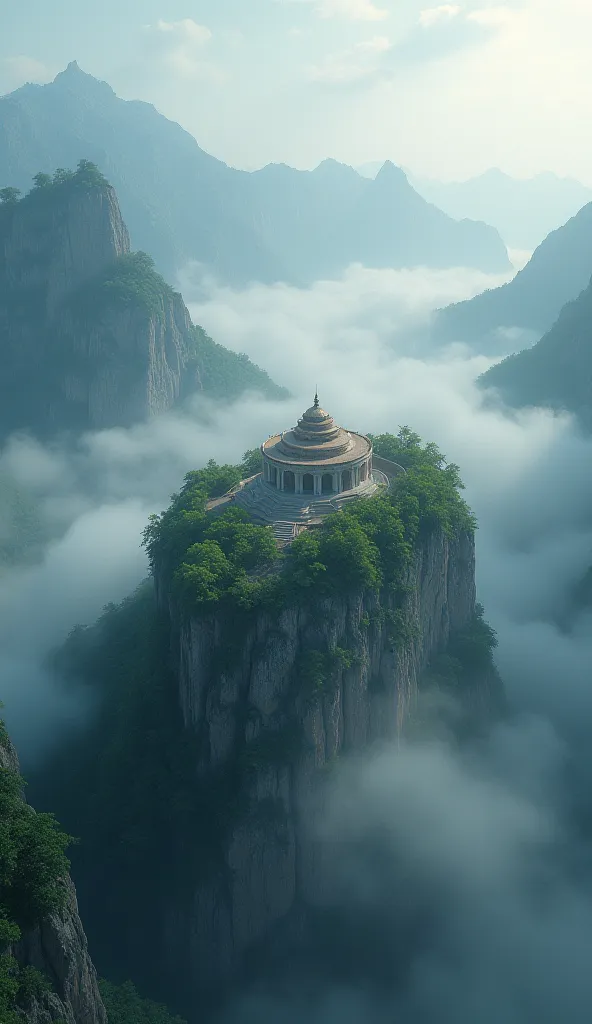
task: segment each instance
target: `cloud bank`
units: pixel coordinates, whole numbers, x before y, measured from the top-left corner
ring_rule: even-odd
[[[592,940],[592,898],[586,826],[592,768],[587,739],[592,700],[589,680],[592,646],[589,617],[582,613],[565,624],[571,588],[592,560],[592,481],[582,469],[591,458],[590,440],[579,435],[569,417],[537,409],[510,415],[485,403],[473,380],[490,362],[457,344],[428,355],[417,350],[414,333],[435,306],[468,296],[491,281],[466,272],[370,271],[354,266],[339,282],[321,282],[305,291],[278,285],[235,292],[201,281],[192,315],[220,342],[255,359],[295,394],[288,403],[269,403],[250,395],[229,407],[196,401],[184,411],[135,428],[88,435],[69,447],[43,447],[27,438],[13,438],[2,455],[1,469],[35,494],[54,537],[41,563],[0,576],[3,636],[0,681],[9,724],[29,760],[89,710],[60,692],[41,669],[44,654],[78,621],[91,621],[106,601],[122,598],[146,573],[139,535],[149,513],[163,508],[185,472],[213,458],[232,462],[273,431],[291,426],[311,400],[317,383],[322,404],[345,426],[375,433],[408,424],[460,465],[469,501],[478,515],[478,591],[500,640],[498,655],[513,712],[513,719],[461,752],[451,743],[416,740],[347,766],[334,778],[322,830],[337,851],[329,898],[341,924],[337,952],[348,969],[340,977],[326,947],[317,952],[324,973],[307,976],[308,997],[295,989],[257,992],[231,1010],[231,1021],[295,1024],[305,1018],[319,1024],[498,1024],[579,1024],[587,1020],[592,992],[586,954]],[[183,290],[191,300],[190,275]]]

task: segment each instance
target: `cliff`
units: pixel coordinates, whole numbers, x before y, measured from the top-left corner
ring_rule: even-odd
[[[576,299],[565,305],[554,325],[534,346],[512,355],[493,366],[477,380],[481,387],[495,389],[507,404],[514,407],[541,406],[574,413],[588,432],[592,427],[592,353],[590,347],[590,320],[592,313],[592,281]]]
[[[528,263],[510,282],[465,301],[451,305],[437,312],[434,322],[434,338],[436,342],[461,340],[481,348],[485,339],[492,352],[499,351],[499,332],[504,329],[519,328],[541,334],[550,329],[565,304],[576,297],[588,284],[592,270],[592,203],[589,203],[561,227],[550,233],[536,249]]]
[[[85,74],[74,61],[47,86],[27,85],[0,100],[0,184],[25,188],[36,170],[51,171],[88,155],[115,184],[135,247],[149,252],[168,281],[191,260],[225,283],[243,288],[254,281],[291,283],[301,287],[325,276],[340,276],[352,261],[371,266],[407,267],[416,266],[446,267],[461,265],[492,272],[510,270],[506,249],[497,231],[483,223],[453,220],[420,197],[400,170],[390,167],[378,182],[365,180],[351,168],[330,159],[311,172],[276,164],[251,173],[234,169],[204,151],[190,134],[145,102],[123,100],[105,83]]]
[[[30,429],[41,434],[132,425],[163,412],[196,390],[231,399],[249,387],[280,398],[285,394],[254,364],[214,343],[200,328],[194,326],[182,299],[155,271],[150,256],[132,252],[115,191],[93,166],[83,161],[75,173],[59,171],[52,177],[37,175],[34,188],[21,200],[9,189],[0,205],[0,353],[4,370],[0,384],[0,430]]]
[[[311,805],[324,778],[340,757],[419,728],[429,730],[433,705],[445,706],[461,729],[480,727],[501,705],[501,686],[491,659],[496,640],[475,603],[473,517],[461,496],[457,466],[447,465],[437,448],[404,427],[398,434],[373,437],[374,452],[405,467],[393,488],[354,503],[300,534],[280,553],[269,528],[255,524],[240,507],[207,513],[209,498],[228,492],[248,467],[208,465],[189,474],[167,510],[151,519],[144,535],[154,575],[119,606],[109,606],[96,624],[75,629],[56,656],[55,669],[73,685],[88,684],[99,697],[97,719],[55,756],[37,781],[36,804],[54,809],[81,842],[73,855],[73,869],[94,956],[103,975],[124,971],[150,994],[191,1018],[208,988],[230,981],[280,931],[305,945],[312,915],[328,913],[321,900],[328,862],[311,829]],[[110,900],[101,899],[108,864]]]
[[[62,891],[61,909],[45,915],[36,925],[21,928],[20,938],[3,949],[3,956],[13,956],[21,972],[33,969],[46,979],[44,984],[34,983],[29,985],[27,992],[20,995],[17,1018],[32,1024],[50,1024],[58,1021],[62,1024],[107,1024],[107,1017],[99,992],[96,973],[88,952],[86,937],[79,917],[75,890],[70,878],[64,877],[58,883]],[[0,739],[0,768],[13,774],[19,772],[18,757],[8,737],[3,733]],[[3,990],[0,998],[5,1009]],[[18,883],[24,887],[27,881]]]
[[[278,614],[259,612],[234,649],[231,638],[239,627],[221,614],[184,618],[162,592],[170,614],[181,705],[186,728],[195,738],[196,769],[205,786],[223,797],[235,810],[218,825],[211,862],[200,882],[166,907],[164,958],[168,969],[191,981],[196,997],[200,987],[235,974],[246,952],[284,920],[323,903],[323,882],[328,865],[305,825],[310,803],[323,771],[340,756],[402,734],[416,714],[423,677],[432,659],[447,648],[450,638],[470,625],[475,614],[474,541],[467,531],[453,540],[437,529],[419,545],[406,575],[403,602],[367,591],[287,607]],[[471,714],[490,714],[499,703],[500,691],[496,674],[487,672],[472,681],[462,700]]]

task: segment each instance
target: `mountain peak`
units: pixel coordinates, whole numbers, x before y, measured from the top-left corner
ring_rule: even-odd
[[[85,89],[88,93],[91,89],[104,95],[115,95],[111,87],[105,82],[82,70],[76,60],[69,62],[66,68],[57,74],[52,83],[54,86],[81,89]]]
[[[312,173],[316,175],[335,175],[339,174],[347,178],[359,177],[358,172],[350,165],[339,161],[333,158],[326,158],[313,169]]]
[[[387,183],[392,184],[396,183],[400,185],[404,184],[410,186],[405,172],[400,167],[396,165],[390,160],[386,160],[378,172],[374,180],[377,183]]]

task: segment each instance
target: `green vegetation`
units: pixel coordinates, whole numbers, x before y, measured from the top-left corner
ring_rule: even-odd
[[[150,581],[118,606],[108,606],[95,626],[75,628],[52,664],[69,685],[87,685],[97,698],[97,714],[88,729],[65,744],[35,780],[36,805],[52,807],[81,840],[71,854],[78,896],[94,958],[101,973],[119,983],[130,978],[154,998],[183,1003],[176,976],[163,974],[164,939],[155,924],[220,861],[228,834],[242,814],[250,812],[249,781],[262,764],[291,762],[302,748],[302,707],[330,693],[340,674],[352,666],[358,653],[343,640],[327,647],[313,636],[298,661],[275,720],[249,741],[241,737],[229,762],[197,778],[200,737],[184,727],[178,703],[178,684],[171,669],[168,624],[157,609]],[[258,467],[258,452],[246,452],[241,465],[217,465],[214,461],[188,475],[166,511],[150,520],[144,541],[162,584],[172,587],[188,614],[208,616],[212,609],[224,608],[219,654],[208,669],[214,686],[222,671],[234,666],[244,647],[245,632],[263,605],[272,617],[290,602],[312,608],[317,622],[323,613],[317,598],[367,588],[381,594],[376,612],[365,616],[363,630],[387,625],[391,643],[409,642],[411,627],[390,609],[406,599],[406,574],[420,533],[438,527],[461,530],[472,526],[472,518],[457,491],[457,481],[439,465],[431,468],[441,476],[439,513],[424,493],[422,479],[422,446],[418,441],[408,445],[418,471],[402,489],[360,502],[328,519],[322,528],[301,533],[282,560],[267,528],[255,526],[238,509],[205,513],[206,501],[222,495]],[[129,987],[110,1012],[110,1024],[128,1023],[125,1011],[144,1021]],[[257,714],[244,693],[237,702],[236,717],[241,724]],[[267,810],[282,835],[282,808],[270,805]]]
[[[177,346],[181,365],[180,398],[184,398],[201,385],[203,392],[219,400],[234,400],[246,391],[258,392],[275,399],[287,398],[288,392],[274,383],[266,372],[251,362],[245,354],[236,354],[213,341],[200,327],[192,325],[180,295],[156,271],[153,259],[144,252],[123,253],[102,270],[62,296],[63,309],[75,323],[74,331],[67,317],[48,318],[48,274],[54,244],[61,244],[55,227],[69,211],[71,196],[108,192],[110,184],[94,164],[82,160],[75,171],[59,169],[52,175],[37,173],[30,191],[22,197],[17,189],[8,187],[0,190],[0,238],[10,233],[14,218],[20,215],[26,225],[25,235],[39,236],[35,252],[27,254],[27,263],[36,274],[22,276],[0,260],[0,320],[15,338],[9,347],[0,404],[5,428],[35,426],[47,400],[48,390],[55,394],[59,407],[67,408],[66,428],[86,427],[87,409],[77,400],[66,401],[62,395],[64,374],[92,378],[105,360],[113,363],[112,371],[131,382],[144,379],[149,348],[123,351],[118,343],[117,321],[123,310],[132,315],[139,330],[145,329],[147,319],[165,326],[166,340]],[[9,354],[19,349],[21,337],[40,354],[36,374],[24,381],[16,381],[24,372],[20,361]],[[86,338],[90,329],[98,331],[101,340],[89,346],[72,340],[79,334]],[[78,213],[84,217],[83,204],[78,203]],[[174,321],[177,333],[172,338]]]
[[[452,462],[448,464],[436,444],[432,442],[422,445],[420,437],[407,426],[402,426],[397,434],[370,435],[375,453],[404,467],[407,471],[405,478],[397,478],[397,494],[403,504],[406,495],[411,503],[416,501],[420,527],[424,534],[439,525],[450,535],[460,530],[475,530],[477,525],[475,518],[459,493],[464,489],[458,466]]]
[[[154,261],[144,252],[135,252],[120,256],[97,277],[81,286],[70,299],[71,308],[86,319],[100,317],[109,308],[126,308],[135,306],[143,309],[148,315],[160,318],[164,317],[164,303],[175,296],[175,292],[154,269]]]
[[[37,998],[50,988],[48,980],[32,967],[21,968],[9,952],[10,946],[18,940],[23,927],[31,927],[50,913],[62,910],[67,902],[67,890],[62,880],[70,868],[65,852],[71,840],[59,827],[51,814],[37,814],[23,799],[24,782],[17,773],[6,768],[0,768],[0,1019],[3,1024],[18,1024],[22,1019],[17,1010],[28,1006],[32,998]],[[5,730],[2,722],[1,733],[5,738]]]
[[[12,187],[7,187],[0,189],[0,204],[13,205],[18,202],[21,195],[20,190]]]
[[[483,618],[484,608],[477,604],[472,621],[463,629],[452,634],[446,650],[431,661],[423,683],[456,692],[460,692],[468,687],[480,676],[484,676],[495,671],[493,663],[493,653],[498,643],[496,633]]]
[[[447,464],[435,444],[422,445],[419,437],[404,426],[397,435],[383,435],[375,440],[377,452],[406,465],[407,474],[399,478],[390,493],[359,501],[325,521],[320,529],[302,532],[293,542],[285,559],[280,559],[268,528],[253,525],[243,511],[231,507],[214,518],[205,512],[207,499],[220,496],[250,472],[253,453],[246,453],[242,467],[218,466],[211,461],[205,469],[187,475],[181,492],[173,496],[171,506],[159,516],[152,516],[143,538],[152,564],[172,586],[185,610],[195,613],[222,602],[247,610],[261,604],[277,607],[303,598],[306,593],[322,596],[362,589],[395,591],[402,587],[416,541],[439,527],[450,535],[475,528],[475,520],[458,491],[462,486],[457,466]]]
[[[212,340],[200,326],[194,326],[193,331],[193,359],[199,370],[200,377],[204,390],[213,397],[228,400],[232,400],[247,390],[261,392],[271,398],[282,399],[289,397],[288,389],[275,384],[264,370],[250,361],[245,353],[235,353]]]
[[[40,172],[33,176],[33,185],[29,192],[22,196],[19,189],[11,187],[6,187],[0,190],[0,214],[9,214],[17,205],[45,205],[49,202],[69,194],[97,189],[105,189],[110,184],[94,163],[87,160],[80,160],[75,171],[58,168],[52,175]]]
[[[149,580],[119,605],[108,605],[95,625],[73,628],[65,644],[54,654],[51,666],[67,686],[86,686],[97,701],[97,712],[87,730],[63,742],[49,764],[29,781],[34,800],[38,807],[51,807],[80,839],[72,851],[72,872],[94,961],[101,975],[120,983],[131,977],[141,990],[160,1000],[176,989],[176,979],[167,978],[159,963],[166,959],[155,928],[183,872],[195,871],[201,845],[209,842],[210,818],[203,806],[210,796],[200,792],[195,779],[195,738],[184,728],[178,704],[177,684],[171,669],[167,627],[155,604],[153,584]],[[138,941],[139,935],[149,935],[154,959],[148,964],[145,945]]]
[[[186,1024],[180,1017],[171,1015],[165,1006],[148,1000],[142,999],[131,982],[126,982],[121,985],[115,985],[102,979],[99,983],[100,992],[107,1012],[108,1024]]]
[[[588,285],[576,298],[566,303],[555,322],[537,343],[496,363],[477,379],[481,387],[497,389],[505,403],[514,407],[541,406],[559,410],[567,410],[576,414],[587,431],[592,428],[590,373],[591,369],[590,344],[590,319],[592,315],[592,283]]]

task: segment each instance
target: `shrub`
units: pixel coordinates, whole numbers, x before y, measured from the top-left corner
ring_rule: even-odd
[[[141,998],[132,983],[128,981],[121,985],[116,985],[104,980],[100,980],[99,985],[101,995],[107,1012],[108,1024],[186,1024],[180,1017],[172,1015],[164,1005]]]
[[[306,591],[319,596],[362,589],[400,591],[418,538],[440,528],[450,536],[475,529],[475,519],[458,491],[462,486],[456,465],[447,465],[436,444],[422,445],[418,436],[404,426],[397,435],[385,434],[373,439],[377,453],[405,464],[407,471],[389,492],[364,499],[325,519],[320,529],[302,532],[290,545],[280,573],[280,560],[270,529],[250,523],[247,513],[231,506],[214,519],[205,513],[206,500],[223,494],[259,463],[258,451],[246,452],[241,466],[219,466],[211,460],[204,469],[187,474],[181,492],[173,497],[170,507],[159,516],[152,516],[143,538],[153,567],[173,583],[185,606],[194,612],[226,598],[245,609],[266,601],[282,602],[301,599]],[[247,574],[269,569],[277,562],[276,580],[254,581]]]
[[[16,1024],[23,1019],[16,1012],[17,1005],[25,1005],[50,987],[46,978],[33,968],[21,968],[7,950],[20,936],[20,926],[32,926],[50,913],[63,909],[67,898],[67,890],[62,881],[70,866],[65,853],[71,838],[61,831],[52,815],[38,814],[25,803],[23,796],[24,782],[17,773],[5,768],[0,768],[0,1019],[3,1024]],[[1,732],[5,735],[3,722]]]

